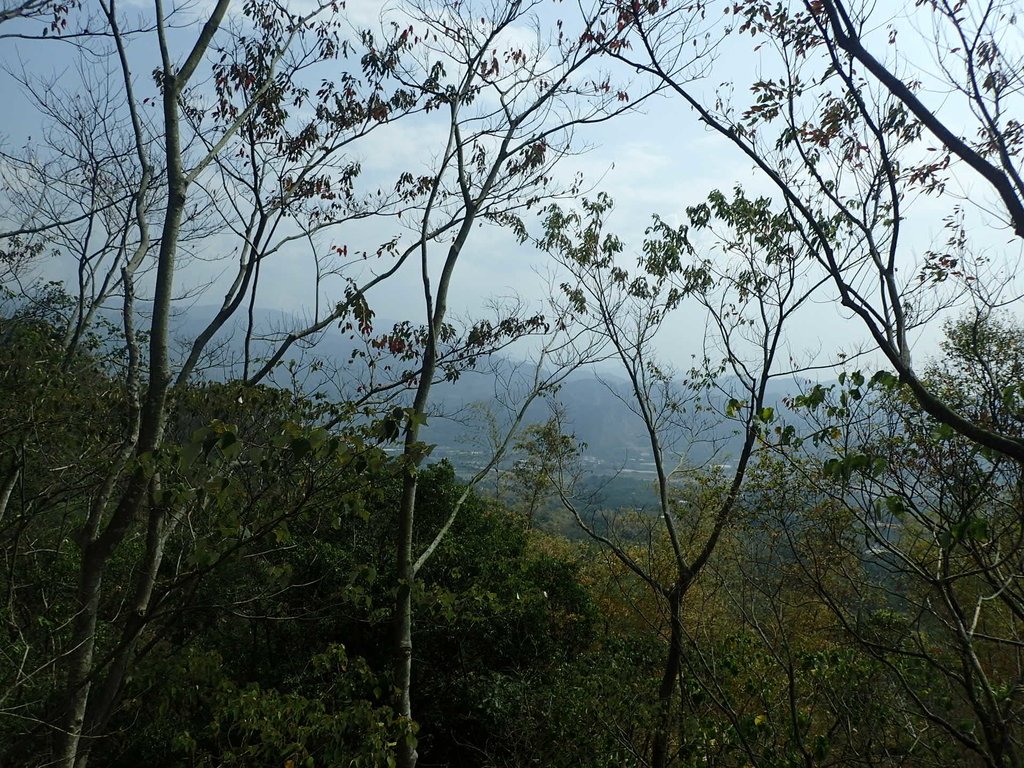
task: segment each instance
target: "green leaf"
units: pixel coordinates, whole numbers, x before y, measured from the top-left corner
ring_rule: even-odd
[[[290,448],[294,456],[298,460],[303,459],[313,448],[311,441],[305,437],[300,437],[295,439],[291,443]]]
[[[886,389],[894,389],[900,385],[899,378],[891,372],[883,370],[878,370],[872,377],[870,381],[870,386],[874,387],[878,387]]]
[[[201,441],[187,443],[181,450],[179,462],[179,470],[184,471],[191,467],[194,462],[202,452],[203,446]]]
[[[219,447],[222,454],[226,460],[232,460],[240,454],[243,445],[234,432],[226,432],[221,437],[219,441]]]

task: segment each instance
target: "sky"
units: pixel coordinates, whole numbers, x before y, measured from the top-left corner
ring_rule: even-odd
[[[564,181],[581,172],[590,195],[605,191],[616,203],[607,227],[625,241],[624,263],[632,265],[652,215],[657,214],[674,226],[683,222],[685,207],[703,201],[713,189],[728,191],[740,184],[749,194],[775,195],[771,184],[725,140],[702,125],[681,100],[666,94],[650,98],[634,111],[578,132],[577,154],[566,158],[556,171]],[[451,311],[463,317],[476,315],[491,297],[517,295],[540,308],[547,292],[552,260],[528,244],[519,244],[506,232],[485,226],[474,231],[453,279]],[[63,44],[0,38],[0,104],[6,105],[0,124],[0,147],[9,152],[32,146],[40,134],[40,121],[17,81],[22,71],[73,83],[77,64],[73,47]],[[435,116],[397,121],[361,140],[351,156],[362,163],[364,188],[387,187],[400,172],[426,173],[443,145],[447,127]],[[786,332],[788,354],[798,361],[819,363],[835,360],[838,350],[855,350],[867,342],[861,326],[838,306],[831,291],[824,290],[797,316]],[[297,246],[267,262],[259,302],[262,307],[307,316],[314,305],[308,247]],[[754,77],[770,70],[773,51],[757,51],[749,39],[740,39],[723,48],[698,88],[708,95],[733,82],[737,93]],[[659,354],[679,367],[687,368],[692,355],[702,354],[706,318],[698,306],[685,303],[668,321],[658,341]],[[423,317],[419,275],[408,268],[368,297],[378,317],[393,321]],[[193,296],[181,305],[195,312],[218,302],[230,273],[222,263],[214,259],[190,265],[178,287]],[[913,210],[908,251],[920,251],[943,239],[942,218],[948,213],[949,203],[926,199]],[[316,247],[344,244],[351,251],[373,248],[399,232],[393,220],[359,223]],[[361,0],[346,6],[347,20],[354,28],[374,24],[380,17],[381,5]],[[147,42],[131,49],[134,72],[142,74],[155,65],[155,48]],[[931,323],[916,342],[922,356],[936,354],[942,323]],[[997,252],[996,258],[1019,257],[1019,247],[996,235],[985,247]],[[646,81],[624,66],[615,66],[611,73],[617,82],[633,80],[632,92],[641,92]],[[43,277],[67,277],[68,264],[56,258],[41,268]],[[234,246],[215,238],[204,244],[204,254]],[[338,284],[319,297],[325,303],[338,296]],[[198,16],[205,6],[205,0],[182,11]],[[148,77],[138,76],[139,88],[155,92]],[[966,199],[973,195],[970,185],[961,190]],[[540,25],[550,24],[552,16],[542,15]],[[903,48],[902,56],[914,55],[914,48]],[[398,6],[392,2],[384,11],[393,12]],[[534,33],[524,26],[524,40]],[[183,43],[188,29],[178,33]]]

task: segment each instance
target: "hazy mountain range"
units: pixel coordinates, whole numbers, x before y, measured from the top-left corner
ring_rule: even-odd
[[[554,397],[564,408],[567,426],[586,447],[585,462],[595,474],[627,473],[652,474],[649,440],[640,417],[626,404],[632,402],[627,379],[611,367],[598,371],[584,368],[569,376],[555,396],[536,400],[526,415],[528,424],[548,420]],[[488,450],[488,409],[500,430],[507,415],[499,402],[506,396],[516,397],[505,388],[506,378],[514,378],[512,360],[501,358],[460,376],[457,381],[437,384],[432,393],[432,410],[423,439],[436,445],[432,456],[451,459],[462,472],[478,466]],[[296,347],[284,358],[298,363],[294,377],[285,367],[276,371],[274,381],[280,386],[297,386],[308,391],[321,390],[340,397],[366,375],[366,360],[351,353],[363,344],[334,325],[320,335],[315,346],[304,349]],[[738,424],[722,415],[727,395],[720,391],[707,392],[703,409],[690,407],[676,418],[677,424],[665,426],[662,440],[676,458],[691,464],[711,462],[728,464],[739,446]],[[244,333],[240,319],[214,337],[213,353],[200,374],[213,379],[240,374]],[[175,332],[181,356],[216,311],[211,307],[195,307],[175,318]],[[257,337],[295,324],[293,320],[279,311],[255,310]],[[769,388],[769,405],[784,411],[784,399],[799,392],[802,384],[795,379],[779,380]],[[258,341],[253,344],[257,357],[266,353],[270,342]],[[380,320],[374,323],[379,332],[394,325]]]

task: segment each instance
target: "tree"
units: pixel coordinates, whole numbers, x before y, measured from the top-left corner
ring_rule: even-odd
[[[658,512],[670,550],[671,566],[661,571],[653,557],[642,563],[624,546],[584,521],[564,481],[558,484],[562,501],[589,536],[604,545],[665,604],[669,632],[667,657],[658,693],[659,716],[651,751],[651,763],[661,768],[671,761],[673,705],[686,658],[683,602],[711,559],[727,526],[731,524],[748,466],[762,434],[775,416],[765,397],[772,378],[793,373],[775,370],[784,326],[817,286],[803,279],[803,247],[787,213],[773,213],[768,199],[750,200],[738,189],[732,199],[714,192],[707,203],[687,208],[689,224],[674,229],[656,217],[643,247],[639,274],[633,276],[615,260],[624,248],[618,238],[602,231],[611,202],[606,198],[584,203],[582,214],[549,208],[543,244],[566,268],[571,278],[561,286],[589,329],[606,340],[630,385],[618,395],[644,424],[655,469]],[[669,450],[684,425],[696,433],[698,418],[688,412],[716,388],[727,400],[721,415],[737,420],[741,436],[732,473],[720,495],[709,499],[683,501],[675,484],[684,477],[685,455],[674,468]],[[655,360],[651,342],[669,314],[689,298],[703,307],[714,330],[707,338],[720,344],[724,357],[721,366],[708,362],[684,381]],[[711,231],[723,252],[721,260],[699,251],[690,238],[701,229]],[[575,453],[568,444],[555,446],[560,467]],[[735,379],[718,383],[718,375],[729,367]]]
[[[816,387],[796,401],[813,415],[815,452],[826,456],[824,463],[806,461],[805,486],[830,501],[846,524],[844,530],[835,527],[817,547],[798,546],[794,555],[805,578],[821,596],[841,627],[880,663],[901,694],[904,708],[918,731],[933,728],[942,739],[920,745],[937,751],[937,759],[961,749],[984,765],[1020,765],[1019,673],[1015,661],[1021,599],[1015,584],[1021,550],[1020,464],[972,441],[927,414],[909,390],[885,375],[869,381],[860,373],[843,374],[837,385]],[[975,422],[1011,435],[1018,433],[1015,378],[1001,379],[1019,366],[1020,328],[1002,318],[970,316],[947,326],[946,356],[923,370],[927,387]],[[787,528],[801,527],[797,518]]]
[[[412,591],[418,572],[432,552],[431,547],[418,556],[413,549],[418,468],[425,454],[418,435],[426,414],[442,347],[450,332],[446,322],[452,277],[475,225],[488,220],[509,226],[521,237],[525,232],[518,215],[552,193],[552,167],[571,148],[574,130],[630,108],[608,80],[590,69],[597,53],[586,39],[589,20],[578,37],[562,33],[548,35],[537,29],[537,44],[523,47],[513,32],[519,24],[530,24],[538,4],[518,1],[502,6],[472,6],[443,2],[412,7],[413,26],[408,34],[416,35],[416,24],[423,25],[425,45],[421,55],[408,61],[396,74],[400,82],[417,83],[427,96],[426,110],[437,111],[447,127],[447,141],[430,175],[423,179],[423,200],[410,216],[416,231],[424,303],[426,338],[415,379],[414,401],[404,416],[401,436],[405,464],[397,546],[399,585],[396,609],[396,679],[400,714],[411,719]],[[472,344],[517,336],[540,326],[542,318],[513,319],[471,327],[466,340]],[[418,757],[411,741],[400,746],[400,768],[413,768]],[[436,268],[430,253],[441,237],[450,239]]]
[[[66,15],[74,2],[55,2],[55,0],[5,0],[0,6],[0,24],[11,21],[28,19],[33,20],[41,18],[45,19],[49,22],[42,33],[52,32],[59,34],[66,26]]]
[[[249,441],[220,415],[191,435],[175,422],[191,399],[192,382],[224,333],[245,313],[241,371],[243,382],[254,388],[295,352],[337,322],[373,350],[365,368],[374,381],[337,407],[304,406],[299,425],[276,424],[288,446],[348,448],[307,425],[317,419],[364,449],[366,442],[403,439],[405,482],[396,622],[402,629],[395,668],[401,716],[410,728],[411,591],[417,571],[435,551],[459,511],[461,501],[421,553],[411,550],[417,469],[428,451],[418,438],[435,380],[451,380],[522,336],[549,331],[543,316],[520,305],[457,329],[447,315],[451,277],[474,227],[485,222],[524,232],[520,214],[558,187],[551,169],[573,146],[573,130],[632,107],[593,65],[596,53],[587,42],[558,33],[525,47],[515,34],[538,10],[531,2],[478,11],[449,3],[398,8],[380,31],[359,32],[360,68],[342,64],[314,90],[309,80],[357,50],[342,35],[331,3],[293,12],[286,4],[251,4],[236,18],[221,1],[197,22],[159,4],[138,28],[129,28],[115,2],[77,11],[70,34],[89,60],[112,61],[109,77],[83,68],[89,99],[76,99],[27,76],[23,82],[52,126],[46,156],[8,152],[3,261],[18,267],[52,247],[72,260],[78,278],[72,301],[62,302],[63,322],[48,318],[64,337],[66,365],[72,370],[92,330],[117,303],[122,326],[124,357],[111,363],[124,389],[122,435],[90,490],[74,496],[78,513],[89,499],[80,534],[77,595],[70,632],[55,658],[64,689],[44,719],[54,727],[58,762],[82,768],[117,704],[124,681],[170,599],[163,588],[187,591],[210,570],[164,584],[166,554],[202,490],[179,464],[217,448],[226,483],[245,475],[236,452]],[[353,142],[392,119],[419,110],[422,121],[440,119],[448,138],[425,175],[401,174],[392,192],[364,195],[354,189],[360,166],[346,155]],[[276,334],[262,351],[253,315],[267,259],[305,242],[315,263],[311,321]],[[215,317],[191,340],[180,367],[172,359],[172,311],[189,288],[184,267],[200,250],[222,252],[226,237],[233,248],[226,290]],[[423,288],[425,324],[400,323],[384,334],[375,334],[368,292],[417,259]],[[531,403],[585,356],[561,326],[559,342],[546,342],[521,403],[510,405],[511,436]],[[349,255],[347,244],[321,242],[347,221],[381,215],[395,216],[408,232]],[[149,96],[131,71],[147,39],[157,56],[156,96]],[[109,622],[102,607],[114,589],[130,595]],[[149,329],[139,332],[136,292],[153,293],[144,304]],[[5,463],[4,489],[25,476],[14,459]],[[122,557],[131,561],[130,586],[115,584]],[[173,46],[186,36],[179,25],[195,34],[179,64]],[[343,296],[327,300],[326,278],[340,278]],[[415,762],[412,736],[402,746],[403,764]],[[444,251],[439,275],[433,275],[435,248]],[[494,462],[500,461],[511,437],[500,443]],[[345,274],[362,261],[361,275]],[[411,408],[399,399],[412,390]],[[278,528],[259,526],[260,537]]]
[[[838,450],[823,469],[837,484],[837,502],[855,477],[865,541],[848,540],[839,549],[851,555],[864,545],[875,551],[884,573],[870,590],[852,574],[850,590],[871,593],[880,623],[893,596],[894,570],[930,586],[898,611],[898,626],[870,629],[850,603],[836,596],[831,605],[848,629],[883,657],[919,715],[989,765],[1018,763],[1012,696],[1006,697],[977,652],[971,617],[1000,602],[993,561],[959,553],[964,539],[984,540],[1003,556],[1016,550],[1014,528],[1020,513],[1000,489],[1024,458],[1014,421],[998,418],[994,402],[1013,402],[1007,383],[994,399],[979,382],[994,381],[984,362],[964,379],[974,388],[970,396],[914,360],[913,335],[956,301],[971,305],[982,323],[967,322],[945,349],[953,361],[996,309],[1015,305],[1014,264],[982,254],[1008,230],[1016,241],[1023,231],[1017,118],[1020,65],[1010,39],[1017,21],[1015,3],[920,3],[904,18],[887,18],[883,9],[835,0],[774,4],[754,1],[732,4],[721,30],[724,46],[749,33],[769,64],[741,99],[708,98],[677,63],[687,40],[676,32],[692,8],[682,5],[616,5],[616,21],[634,32],[633,47],[608,52],[660,78],[711,128],[742,152],[776,189],[840,304],[858,320],[897,377],[846,374],[833,398],[815,389],[807,400],[847,425],[833,444],[827,430],[814,435]],[[924,700],[913,670],[900,665],[910,658],[932,666],[968,704],[974,726],[965,727],[946,716],[953,704]],[[873,388],[905,386],[894,398],[931,426],[911,428],[903,416],[883,426],[870,415],[880,402],[859,403],[870,380]],[[945,242],[929,249],[919,245],[920,232],[930,221],[945,229]],[[950,656],[942,660],[928,643],[939,626],[948,633]],[[833,573],[826,558],[808,551],[806,568],[812,573]],[[915,518],[913,526],[893,521],[887,503]],[[929,49],[937,65],[932,70],[918,64]],[[970,580],[970,561],[987,588]],[[879,639],[892,631],[906,646]],[[898,545],[883,532],[899,526]],[[714,16],[713,3],[698,8]]]
[[[571,437],[562,433],[562,426],[567,421],[564,412],[556,403],[554,413],[547,421],[529,425],[517,436],[514,445],[516,459],[511,471],[513,482],[513,499],[519,499],[520,511],[527,529],[532,529],[537,517],[552,494],[557,492],[555,479],[559,477],[559,469],[563,469],[561,483],[566,486],[564,472],[567,457],[580,450]]]
[[[89,457],[107,454],[88,477],[88,490],[68,489],[40,498],[37,514],[60,515],[60,504],[73,498],[78,556],[77,594],[67,608],[68,633],[50,662],[58,671],[59,691],[45,717],[56,733],[53,759],[65,766],[84,765],[116,702],[144,629],[154,619],[153,600],[164,596],[157,586],[168,544],[196,498],[187,480],[180,488],[175,448],[166,444],[174,396],[171,354],[171,310],[181,286],[179,270],[191,226],[208,222],[196,216],[225,198],[208,192],[215,168],[225,169],[224,153],[259,142],[276,144],[281,162],[306,163],[296,173],[297,193],[235,209],[239,219],[255,222],[253,231],[244,231],[238,279],[212,329],[236,309],[248,289],[255,290],[254,267],[267,253],[260,228],[309,198],[306,175],[317,162],[322,169],[350,132],[366,128],[358,97],[338,98],[329,86],[312,99],[298,79],[308,66],[335,61],[345,50],[327,4],[298,15],[279,5],[252,6],[242,28],[227,22],[228,2],[217,2],[200,20],[184,23],[195,35],[180,57],[173,45],[186,34],[158,1],[144,27],[125,29],[120,9],[113,2],[82,10],[72,18],[76,42],[88,55],[110,62],[110,77],[95,77],[85,69],[88,97],[59,100],[42,88],[33,90],[44,115],[52,119],[51,156],[36,163],[31,157],[8,157],[17,166],[7,198],[10,214],[24,218],[2,234],[15,252],[36,253],[50,243],[66,250],[77,262],[78,285],[65,322],[52,324],[63,337],[65,368],[75,370],[82,342],[109,300],[120,303],[123,358],[114,362],[120,411],[110,422],[119,429],[119,437],[88,446]],[[131,69],[144,39],[158,56],[155,96],[148,96]],[[313,105],[317,97],[323,102],[317,115],[329,128],[296,129],[287,111]],[[222,424],[198,440],[204,451],[227,446],[237,436]],[[134,294],[152,290],[147,333],[137,332],[139,314]],[[177,380],[185,382],[213,333],[201,334]],[[102,607],[112,591],[121,592],[124,605],[108,622]],[[122,557],[136,564],[118,585],[103,582],[119,571]],[[335,179],[319,181],[316,193],[328,192]],[[146,274],[142,268],[153,255],[155,266]],[[41,188],[53,179],[56,193]]]
[[[1014,271],[1003,264],[985,265],[986,238],[1005,229],[1024,237],[1017,114],[1019,66],[1008,37],[1016,22],[1015,4],[992,0],[978,4],[939,1],[918,4],[907,22],[882,16],[885,10],[836,0],[774,4],[751,0],[720,6],[728,14],[718,31],[723,45],[748,33],[774,62],[763,77],[751,83],[745,102],[706,98],[689,78],[683,54],[691,40],[680,32],[690,24],[691,4],[616,4],[615,22],[632,30],[632,48],[607,49],[610,54],[657,77],[696,112],[702,122],[729,141],[773,184],[841,305],[859,321],[885,359],[929,414],[972,440],[1021,462],[1024,446],[1017,437],[971,420],[926,386],[912,356],[913,333],[952,300],[966,298],[990,308],[1012,300],[1013,290],[1005,284]],[[947,242],[932,250],[915,246],[914,221],[931,215],[922,198],[930,197],[943,209]],[[953,191],[954,185],[977,185],[969,196],[973,202],[990,195],[993,204],[965,205]],[[929,48],[939,64],[934,74],[914,65]],[[715,18],[715,3],[698,3],[695,11]],[[944,103],[929,94],[940,92],[951,97]]]

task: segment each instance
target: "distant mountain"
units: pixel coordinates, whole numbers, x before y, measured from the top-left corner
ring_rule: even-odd
[[[640,417],[626,404],[632,402],[628,382],[623,376],[584,369],[567,378],[556,395],[564,407],[568,426],[586,447],[586,463],[594,474],[624,473],[654,477],[649,440]],[[494,413],[501,427],[503,414],[498,404],[505,392],[505,381],[515,378],[513,361],[502,359],[489,361],[487,367],[463,373],[457,381],[437,384],[432,393],[432,413],[424,432],[424,440],[436,444],[433,458],[450,458],[460,471],[470,471],[484,460],[488,444],[487,409]],[[737,424],[721,416],[727,396],[719,392],[711,394],[703,410],[692,408],[677,418],[678,425],[665,429],[662,440],[674,459],[697,465],[708,462],[729,463],[741,445]],[[362,348],[362,341],[332,325],[319,334],[315,346],[296,344],[285,358],[302,371],[295,383],[308,391],[321,390],[338,396],[366,374],[366,361],[352,353]],[[245,325],[238,317],[215,337],[213,351],[200,375],[216,380],[240,374]],[[253,348],[256,357],[264,357],[273,347],[272,337],[280,337],[299,324],[296,319],[281,311],[259,309],[254,312],[255,341]],[[216,313],[216,308],[198,306],[174,317],[174,332],[183,359],[189,344]],[[802,384],[794,379],[774,381],[769,391],[769,404],[779,412],[785,411],[783,401],[799,392]],[[527,413],[527,423],[544,422],[550,415],[550,403],[539,398]],[[291,386],[290,378],[278,371],[274,381],[280,386]],[[378,319],[374,325],[381,331],[393,324]],[[309,365],[316,360],[324,365]]]
[[[631,391],[626,379],[607,374],[597,375],[592,371],[583,370],[569,377],[556,394],[557,400],[565,409],[566,425],[579,441],[586,444],[585,459],[592,472],[599,474],[622,472],[654,476],[650,440],[642,420],[632,407]],[[680,462],[695,467],[711,463],[727,465],[735,460],[742,443],[741,424],[723,416],[728,395],[715,391],[705,395],[706,401],[688,406],[660,431],[660,438],[673,466]],[[434,417],[428,423],[424,439],[439,444],[434,453],[450,458],[458,465],[471,462],[470,451],[480,450],[483,424]],[[478,375],[464,376],[457,384],[440,387],[435,393],[434,408],[441,413],[472,415],[475,407],[486,406],[494,399],[494,381]],[[774,381],[768,390],[767,405],[781,415],[788,415],[785,400],[798,394],[806,385],[794,379]],[[540,400],[528,412],[528,423],[544,422],[550,416],[550,403]],[[476,382],[471,386],[462,387],[463,379]]]

